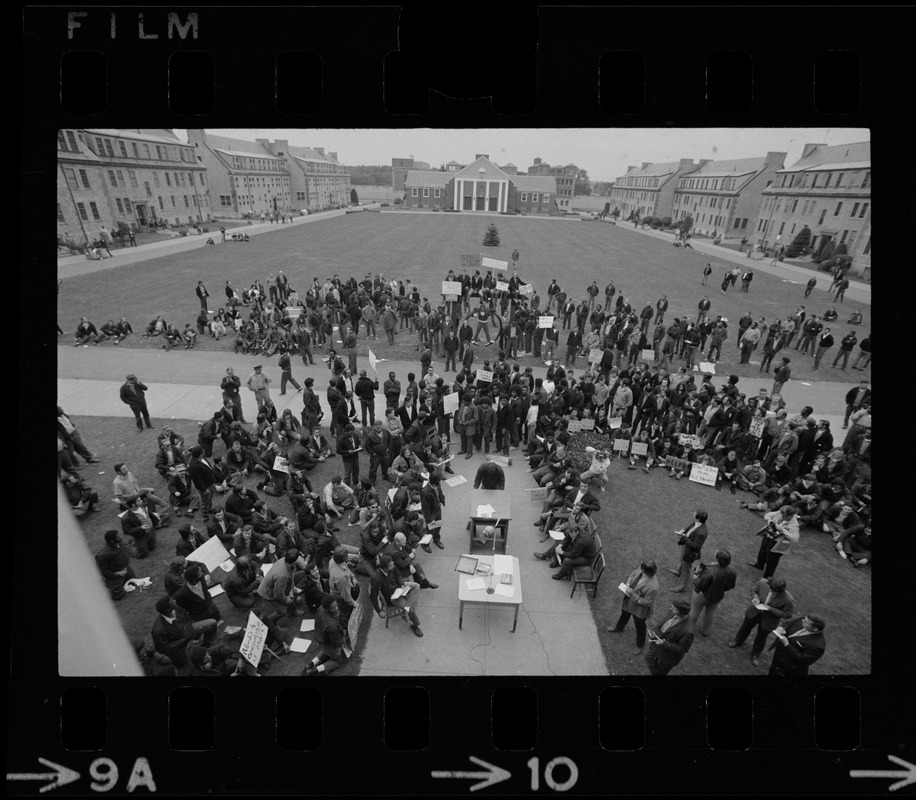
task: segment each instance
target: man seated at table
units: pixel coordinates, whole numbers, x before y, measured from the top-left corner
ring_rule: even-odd
[[[474,489],[482,488],[486,490],[505,490],[505,474],[503,468],[499,465],[493,462],[487,460],[482,463],[477,471],[474,483]]]
[[[417,580],[421,589],[436,589],[439,585],[429,582],[421,565],[416,563],[414,548],[409,545],[406,535],[402,532],[395,532],[392,540],[387,544],[382,552],[391,557],[394,565],[403,580],[408,581]]]
[[[389,607],[399,608],[403,617],[408,621],[415,636],[422,637],[423,633],[420,629],[420,621],[416,613],[415,606],[420,588],[419,584],[412,581],[404,581],[393,563],[391,556],[383,553],[379,558],[379,565],[375,575],[370,579],[370,600],[373,607],[380,617],[385,618],[382,602]],[[408,591],[397,598],[393,598],[393,593],[402,587]]]

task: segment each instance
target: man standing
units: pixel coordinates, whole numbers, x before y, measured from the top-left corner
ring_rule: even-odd
[[[349,485],[355,487],[359,485],[359,465],[358,454],[361,449],[352,424],[347,423],[337,441],[337,453],[342,457],[344,472],[344,481]]]
[[[832,366],[835,368],[842,357],[843,363],[841,369],[845,371],[848,363],[849,356],[857,342],[857,337],[855,331],[850,331],[841,341],[840,348],[833,362]]]
[[[822,333],[817,341],[814,365],[812,369],[819,369],[820,362],[827,351],[834,343],[834,338],[830,332],[830,328],[824,328]]]
[[[715,611],[727,591],[735,587],[737,577],[735,569],[731,565],[731,554],[726,550],[718,550],[715,555],[716,565],[701,572],[695,583],[695,591],[691,606],[690,617],[693,624],[697,625],[700,615],[703,614],[703,621],[699,631],[708,638],[713,621]]]
[[[131,373],[126,376],[126,383],[120,387],[120,399],[131,408],[134,414],[138,430],[143,432],[145,422],[146,428],[152,428],[152,426],[145,398],[145,393],[149,388],[138,380],[137,376]]]
[[[265,400],[270,400],[269,383],[271,382],[270,378],[263,374],[261,364],[254,366],[254,371],[247,380],[247,387],[254,393],[256,400],[256,404],[259,412]]]
[[[386,408],[397,408],[400,402],[401,388],[401,384],[396,378],[396,372],[389,372],[388,380],[383,384],[383,392],[386,397]]]
[[[734,638],[728,645],[731,648],[741,647],[744,642],[753,631],[757,630],[751,651],[751,661],[754,666],[758,666],[760,656],[763,651],[768,634],[772,632],[786,620],[790,619],[794,612],[795,600],[786,589],[786,581],[778,576],[768,579],[759,579],[752,593],[750,604],[746,610],[740,627]]]
[[[202,281],[199,281],[195,291],[200,301],[201,311],[205,313],[208,311],[207,306],[207,299],[209,295]]]
[[[377,380],[368,379],[366,370],[360,370],[359,377],[354,386],[354,394],[359,398],[361,407],[363,428],[367,425],[367,415],[368,413],[369,424],[374,426],[375,420],[375,406],[374,391],[379,389],[379,384]]]
[[[459,340],[455,334],[454,329],[450,327],[446,338],[443,343],[443,348],[445,355],[445,372],[451,371],[457,371],[456,364],[456,355],[460,346]]]
[[[374,483],[380,469],[383,478],[387,476],[389,465],[389,456],[391,441],[391,432],[384,427],[382,419],[374,420],[367,436],[366,445],[370,457],[368,478]]]
[[[280,397],[286,394],[286,384],[289,383],[296,387],[296,394],[303,389],[291,374],[291,361],[289,353],[285,351],[279,357],[278,365],[281,370],[281,388]]]
[[[790,359],[787,357],[782,357],[782,365],[775,370],[772,391],[773,395],[781,394],[782,387],[787,383],[791,376],[791,368],[789,367]]]
[[[217,481],[214,470],[208,461],[203,457],[204,451],[200,445],[195,445],[188,450],[191,458],[188,468],[188,474],[200,496],[203,521],[207,522],[212,511],[212,499]]]
[[[59,437],[64,441],[72,459],[75,461],[74,451],[77,453],[89,463],[97,463],[101,461],[87,449],[82,439],[80,434],[71,420],[65,413],[61,406],[57,406],[58,430]]]
[[[669,615],[657,630],[649,634],[650,645],[645,657],[651,676],[663,676],[668,674],[672,668],[680,662],[692,646],[694,638],[693,624],[689,617],[690,605],[686,600],[676,599],[671,604]]]
[[[665,294],[656,302],[656,320],[657,324],[662,324],[664,320],[664,316],[669,306],[666,296]]]
[[[695,561],[700,558],[702,546],[708,535],[707,524],[708,514],[705,510],[699,509],[695,512],[694,521],[685,528],[675,532],[679,536],[678,543],[680,547],[680,558],[678,564],[678,569],[668,569],[677,579],[675,585],[670,591],[676,593],[684,592],[692,572],[692,568]]]
[[[814,288],[816,287],[817,281],[816,276],[809,279],[806,285],[805,293],[804,294],[805,298],[809,297]]]
[[[230,400],[233,406],[238,409],[242,415],[240,421],[245,423],[240,397],[240,387],[241,383],[239,378],[235,376],[233,367],[226,368],[226,376],[222,379],[220,387],[223,393],[224,400]]]
[[[358,372],[357,361],[357,347],[358,343],[357,336],[355,329],[351,328],[344,338],[343,344],[347,351],[348,359],[348,366],[351,374],[355,374]]]
[[[633,652],[634,656],[640,654],[644,649],[647,631],[647,621],[652,617],[654,601],[659,591],[657,575],[657,565],[651,559],[642,561],[639,568],[631,572],[627,579],[621,614],[615,625],[606,627],[609,633],[622,633],[632,615],[636,629],[636,646]]]
[[[845,396],[846,410],[842,428],[847,430],[850,416],[861,408],[865,402],[870,400],[871,393],[868,380],[861,380],[859,386],[849,391]]]
[[[774,652],[769,672],[770,676],[791,677],[808,675],[808,667],[822,657],[825,651],[825,641],[823,633],[826,623],[820,618],[810,614],[803,617],[797,617],[774,630],[775,639],[770,648]]]
[[[757,569],[764,569],[763,578],[768,578],[773,575],[782,555],[790,550],[792,545],[799,541],[799,526],[795,507],[788,505],[784,505],[780,509],[764,514],[766,525],[759,533],[763,538],[758,553],[756,561],[747,563]]]
[[[698,311],[697,324],[699,325],[705,320],[711,306],[711,302],[707,296],[704,296],[698,304]]]

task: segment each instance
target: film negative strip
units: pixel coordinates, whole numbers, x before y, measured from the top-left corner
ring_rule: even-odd
[[[906,101],[897,88],[914,75],[907,8],[527,8],[483,14],[394,8],[28,7],[23,14],[22,309],[58,284],[56,376],[47,369],[50,339],[21,337],[19,419],[29,416],[37,385],[58,396],[58,559],[53,579],[33,530],[51,482],[18,481],[6,778],[8,794],[407,794],[912,793],[916,780],[906,596],[913,547],[904,514],[871,582],[871,469],[902,483],[901,447],[870,456],[870,375],[871,283],[871,152],[900,175],[880,181],[882,219],[903,223],[914,167],[898,153]],[[748,422],[739,477],[711,417],[672,430],[673,451],[657,450],[635,434],[637,405],[619,377],[665,369],[700,393],[728,395],[729,371],[746,394],[783,395],[790,418],[810,404],[845,450],[821,464],[777,457],[786,429]],[[593,406],[560,425],[568,452],[539,444],[537,417],[513,417],[534,388],[563,411]],[[29,223],[57,191],[58,252]],[[18,443],[30,473],[46,476],[44,450],[20,423]],[[565,391],[588,370],[616,377],[587,401]],[[420,390],[464,367],[460,403]],[[776,345],[777,339],[805,306],[822,328]],[[875,304],[883,331],[903,331],[905,302]],[[375,313],[344,305],[365,276]],[[755,457],[787,478],[767,491],[753,470]],[[809,502],[801,464],[828,475]],[[784,501],[807,520],[798,537],[779,515]],[[608,345],[611,314],[637,320]],[[791,374],[762,375],[782,353],[791,354]],[[569,498],[559,492],[567,458],[574,467]],[[360,492],[360,466],[374,478],[375,497]],[[677,315],[692,326],[652,336]]]

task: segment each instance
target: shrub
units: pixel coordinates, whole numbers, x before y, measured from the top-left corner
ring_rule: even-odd
[[[790,244],[785,252],[785,257],[790,258],[794,258],[800,255],[804,252],[811,240],[811,231],[806,224],[798,233]]]
[[[202,230],[203,233],[209,233],[210,231],[208,227],[203,227]]]
[[[667,228],[672,226],[672,217],[668,216],[661,219],[661,223],[660,223],[663,227]]]
[[[488,227],[482,242],[483,246],[498,246],[500,243],[499,233],[495,223],[491,222]]]

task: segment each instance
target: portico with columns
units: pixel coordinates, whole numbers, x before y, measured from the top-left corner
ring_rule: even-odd
[[[509,191],[511,178],[484,155],[479,155],[474,162],[455,174],[452,179],[453,207],[460,211],[475,211],[504,212],[508,210]]]

